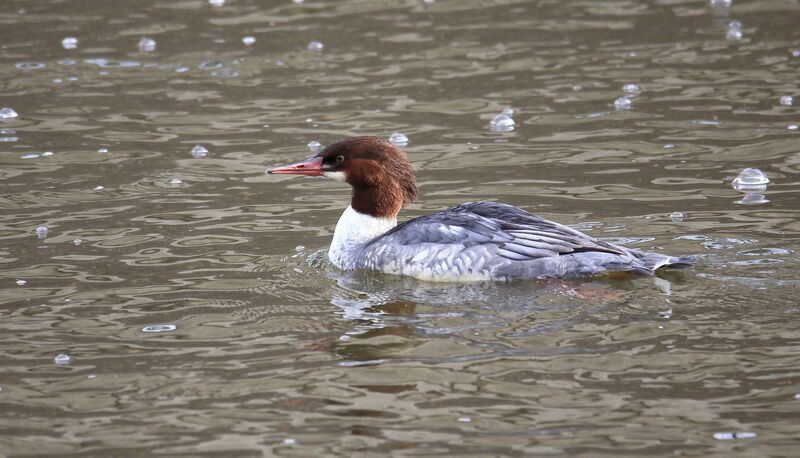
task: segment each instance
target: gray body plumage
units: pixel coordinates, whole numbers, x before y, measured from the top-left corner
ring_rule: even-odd
[[[579,231],[532,214],[513,206],[491,202],[474,202],[460,205],[441,212],[412,219],[351,249],[348,258],[353,262],[345,267],[351,269],[367,269],[386,273],[407,275],[429,281],[519,280],[541,278],[577,278],[609,272],[629,272],[641,274],[653,274],[659,267],[686,267],[694,261],[691,257],[673,257],[655,253],[638,251],[597,240]]]

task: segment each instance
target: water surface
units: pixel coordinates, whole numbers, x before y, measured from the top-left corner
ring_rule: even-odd
[[[45,456],[478,455],[791,455],[799,443],[800,343],[797,302],[800,222],[800,114],[798,5],[782,0],[735,0],[729,8],[706,1],[252,1],[194,1],[82,2],[5,0],[0,9],[0,105],[19,114],[0,123],[0,365],[0,454]],[[647,278],[454,285],[335,270],[324,259],[336,220],[350,198],[347,188],[332,181],[263,175],[265,167],[306,158],[310,140],[326,144],[354,134],[388,136],[395,131],[408,135],[407,151],[417,171],[423,198],[402,213],[404,219],[475,199],[510,203],[612,242],[671,254],[701,254],[696,268]],[[772,181],[761,196],[746,196],[730,183],[746,166],[762,169]],[[488,122],[506,108],[513,108],[514,131],[493,132]],[[615,100],[628,95],[629,109],[617,110]],[[190,154],[197,144],[209,150],[203,159]],[[68,364],[55,364],[59,353],[70,356]]]

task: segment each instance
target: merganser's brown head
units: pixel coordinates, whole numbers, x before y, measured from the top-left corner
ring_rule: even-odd
[[[405,153],[400,148],[379,137],[366,136],[349,138],[329,145],[317,155],[307,160],[285,166],[270,168],[265,172],[269,174],[292,174],[316,176],[322,176],[346,182],[353,187],[351,206],[360,213],[383,218],[389,217],[394,218],[403,206],[417,200],[417,190],[413,170]]]

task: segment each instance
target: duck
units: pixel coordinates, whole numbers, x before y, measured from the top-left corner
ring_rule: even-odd
[[[269,175],[299,175],[323,177],[349,184],[352,189],[351,201],[338,220],[327,255],[331,264],[344,271],[363,270],[413,277],[420,280],[438,282],[511,281],[543,279],[574,279],[613,273],[652,275],[660,268],[687,268],[695,262],[692,256],[673,256],[633,249],[602,241],[570,227],[546,219],[514,206],[490,201],[469,202],[435,213],[414,218],[398,224],[397,216],[403,207],[417,200],[418,192],[414,171],[405,152],[381,137],[362,136],[349,138],[330,144],[313,157],[299,162],[267,169]]]

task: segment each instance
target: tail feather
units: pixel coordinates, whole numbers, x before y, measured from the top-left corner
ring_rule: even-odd
[[[634,274],[647,275],[653,275],[655,270],[647,266],[633,264],[629,262],[610,262],[606,263],[601,266],[606,270],[610,272],[625,272]]]
[[[697,260],[697,256],[693,255],[683,255],[685,256],[674,257],[670,257],[668,263],[663,265],[665,267],[681,269],[690,267],[695,264]]]
[[[638,251],[631,250],[631,254],[632,254],[643,262],[645,266],[653,271],[663,267],[680,269],[689,267],[696,262],[696,256],[689,255],[676,257],[663,255],[658,253]]]

